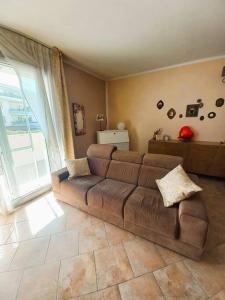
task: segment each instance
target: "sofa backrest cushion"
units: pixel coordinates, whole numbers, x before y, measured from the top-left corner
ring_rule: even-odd
[[[109,164],[111,160],[112,152],[117,149],[116,148],[116,147],[112,145],[98,144],[94,144],[90,145],[87,151],[87,154],[89,166],[91,173],[91,174],[102,177],[105,177],[108,170]]]
[[[112,179],[136,185],[138,181],[138,177],[141,164],[143,158],[143,154],[140,154],[136,152],[130,151],[123,151],[117,150],[112,153],[112,157],[106,177]]]
[[[138,185],[141,186],[148,188],[158,189],[157,185],[155,181],[156,179],[160,179],[163,177],[170,171],[178,165],[183,163],[183,159],[181,157],[168,155],[158,154],[153,154],[149,153],[144,155],[143,162],[138,180]]]
[[[102,177],[105,177],[108,170],[109,165],[110,161],[111,160],[105,159],[103,159],[91,157],[87,159],[89,160],[88,161],[91,174]]]
[[[171,170],[180,164],[182,165],[183,163],[183,158],[178,156],[167,155],[161,154],[156,154],[148,153],[144,155],[143,160],[143,165],[145,165],[155,167],[164,168],[170,170]]]
[[[140,164],[131,163],[113,160],[110,163],[109,168],[107,173],[106,178],[108,178],[120,181],[127,183],[134,184],[136,185],[138,180],[138,176],[140,168]]]
[[[160,179],[166,175],[169,171],[168,169],[154,167],[148,166],[141,166],[140,174],[138,180],[138,185],[144,187],[149,188],[158,189],[155,179]]]
[[[143,155],[145,154],[141,154],[137,152],[131,151],[125,151],[117,150],[112,153],[112,159],[118,161],[128,162],[132,163],[141,164],[143,159]]]
[[[88,157],[92,157],[106,159],[111,159],[112,153],[116,148],[115,146],[106,144],[94,144],[90,145],[87,151],[87,155]]]

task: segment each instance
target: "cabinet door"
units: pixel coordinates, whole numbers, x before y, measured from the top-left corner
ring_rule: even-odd
[[[164,154],[178,156],[185,158],[186,156],[188,145],[185,143],[169,141],[168,142],[160,141],[149,141],[149,147],[148,152],[151,153],[160,154]]]
[[[98,132],[98,143],[103,144],[119,143],[124,142],[129,142],[128,131],[118,131],[114,130],[116,131],[106,131]]]
[[[219,146],[213,145],[209,145],[191,144],[187,162],[188,166],[188,171],[191,172],[195,173],[200,174],[210,175],[210,169],[212,165],[217,152]]]
[[[217,152],[215,156],[212,164],[209,171],[209,175],[221,177],[225,178],[225,145],[220,145]]]

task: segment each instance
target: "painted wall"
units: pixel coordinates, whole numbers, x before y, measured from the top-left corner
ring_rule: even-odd
[[[147,151],[148,140],[152,137],[155,129],[159,128],[163,128],[163,134],[168,134],[173,138],[177,138],[180,126],[189,125],[195,130],[195,140],[212,141],[218,141],[225,140],[225,105],[219,109],[215,105],[216,98],[225,98],[225,83],[221,82],[222,67],[225,66],[225,59],[219,59],[210,61],[169,69],[111,81],[108,84],[108,94],[109,128],[112,129],[116,127],[117,122],[124,121],[129,131],[131,143],[131,149],[138,151]],[[200,110],[198,118],[178,118],[181,113],[185,116],[187,104],[194,104],[199,97],[203,101],[204,105]],[[167,112],[170,108],[174,108],[176,112],[175,118],[171,120],[167,117]],[[156,104],[161,98],[165,104],[161,110],[157,109]],[[207,114],[213,110],[217,115],[215,119],[208,119]],[[199,118],[201,115],[205,115],[205,120],[200,122]]]
[[[86,156],[86,151],[89,145],[96,142],[96,132],[97,128],[96,121],[96,116],[99,112],[105,114],[105,82],[85,72],[80,70],[73,66],[69,64],[65,63],[64,66],[65,74],[67,85],[68,95],[70,103],[71,111],[71,116],[72,116],[72,103],[75,102],[81,105],[84,105],[86,118],[86,134],[81,136],[75,136],[74,131],[74,125],[73,128],[73,134],[75,146],[75,157],[78,158]],[[72,120],[74,119],[71,117]]]

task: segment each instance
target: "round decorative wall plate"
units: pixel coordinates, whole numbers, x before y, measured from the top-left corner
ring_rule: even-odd
[[[208,114],[208,118],[212,119],[216,117],[216,113],[215,112],[211,112],[209,113]]]
[[[161,99],[159,102],[158,100],[157,107],[158,109],[162,109],[164,105],[164,103]]]
[[[223,98],[219,98],[215,101],[217,102],[215,103],[217,107],[222,107],[224,104],[224,99]]]
[[[175,109],[173,108],[172,108],[168,110],[167,115],[169,119],[173,119],[175,117],[176,113]]]

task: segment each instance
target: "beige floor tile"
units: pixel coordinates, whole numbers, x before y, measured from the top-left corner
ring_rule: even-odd
[[[76,298],[76,300],[121,300],[120,292],[119,291],[118,286],[114,286],[103,290],[92,293]]]
[[[79,235],[79,253],[81,254],[85,253],[99,249],[106,247],[108,247],[108,242],[106,236],[105,227],[103,222],[100,223],[90,224],[81,228]]]
[[[156,282],[155,277],[151,274],[146,274],[128,281],[121,284],[119,284],[119,288],[122,300],[151,300],[164,299],[164,297],[159,287]]]
[[[225,265],[225,243],[222,244],[213,249],[210,253],[210,255],[212,255],[218,263],[220,263],[224,265]]]
[[[89,253],[82,255],[78,256],[71,259],[62,260],[61,265],[59,281],[59,300],[66,300],[78,296],[97,291],[96,278],[94,258],[93,254]]]
[[[177,262],[154,272],[154,275],[162,291],[166,298],[169,297],[175,297],[183,299],[183,298],[188,299],[206,299],[206,296],[204,292],[194,279],[191,273],[184,264],[183,262]]]
[[[211,300],[224,300],[225,298],[225,290],[224,290],[220,292],[211,298]]]
[[[23,274],[20,286],[18,293],[18,297],[17,300],[55,300],[57,292],[57,287],[59,272],[59,268],[60,262],[53,262],[38,267],[26,269]]]
[[[157,249],[154,244],[146,240],[140,238],[136,238],[136,239],[130,241],[124,242],[124,246],[126,250],[131,266],[135,276],[137,276],[141,275],[145,273],[154,271],[165,266],[165,263],[159,254],[159,253]]]
[[[51,236],[48,250],[46,258],[46,261],[54,260],[58,260],[68,258],[73,256],[78,255],[78,232],[72,231],[67,231],[65,232],[59,233]]]
[[[42,228],[38,231],[36,236],[39,237],[53,234],[65,231],[66,225],[66,218],[64,215],[58,218],[58,217],[50,221]]]
[[[160,254],[167,265],[173,263],[180,261],[185,259],[185,257],[173,251],[166,248],[162,247],[158,245],[156,245],[157,248]]]
[[[20,208],[19,208],[14,212],[6,216],[6,222],[5,224],[15,223],[17,222],[26,221],[28,218],[27,211],[26,213],[26,208],[29,204],[24,206]]]
[[[122,244],[120,244],[111,247],[95,251],[95,258],[97,277],[98,288],[101,289],[117,284],[130,279],[133,277],[133,273],[126,253],[124,248]]]
[[[186,265],[196,279],[209,296],[213,296],[214,295],[225,288],[225,269],[224,265],[220,264],[216,261],[214,257],[207,254],[205,254],[201,260],[202,261],[195,261],[188,259],[184,261]]]
[[[110,245],[114,245],[122,242],[123,241],[130,240],[135,238],[135,235],[125,230],[119,228],[111,224],[107,223],[105,223],[106,232],[108,240]]]
[[[46,254],[49,243],[49,238],[45,237],[47,238],[37,238],[29,240],[22,242],[19,243],[19,247],[12,261],[10,268],[12,270],[29,267],[36,266],[37,266],[43,263],[45,259]]]
[[[77,209],[70,207],[67,212],[66,219],[67,217],[66,225],[66,229],[69,230],[79,230],[82,224],[86,222],[87,222],[88,218],[88,214]]]
[[[17,250],[18,246],[18,244],[16,243],[11,243],[13,244],[9,244],[0,246],[0,272],[3,272],[8,270],[10,266],[10,264]]]
[[[9,237],[13,230],[13,226],[11,224],[8,224],[0,226],[0,245],[2,245],[6,243],[8,238],[9,238]]]
[[[19,242],[22,241],[30,239],[35,237],[35,233],[32,232],[32,229],[30,223],[27,221],[20,221],[22,222],[17,222],[14,224],[13,225],[13,230],[7,241],[7,243]]]
[[[22,272],[20,271],[14,271],[10,272],[0,273],[0,299],[3,300],[15,300],[17,295],[18,289],[20,282],[22,274]]]

